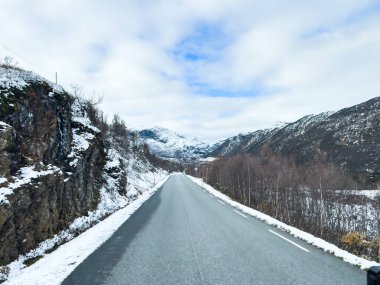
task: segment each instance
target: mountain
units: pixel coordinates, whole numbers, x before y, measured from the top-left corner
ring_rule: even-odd
[[[140,130],[138,133],[139,137],[146,142],[151,152],[160,157],[166,159],[174,160],[186,163],[194,161],[208,156],[218,144],[209,144],[198,139],[184,136],[164,128],[155,127],[155,128]]]
[[[121,124],[108,126],[92,103],[72,95],[56,84],[52,83],[32,72],[9,66],[0,65],[0,266],[23,256],[25,263],[35,260],[45,252],[41,250],[35,250],[39,246],[47,251],[69,240],[108,215],[125,206],[137,196],[152,186],[149,181],[152,175],[152,182],[164,175],[163,171],[154,168],[144,155],[142,140],[128,142],[126,127]],[[0,269],[0,283],[4,280]]]
[[[327,112],[315,115],[308,115],[292,123],[281,123],[272,128],[237,135],[218,142],[214,144],[210,144],[195,138],[189,138],[166,129],[160,128],[145,129],[137,132],[141,139],[147,143],[151,152],[164,159],[174,160],[184,163],[194,163],[204,160],[209,157],[229,157],[241,153],[258,154],[264,145],[268,145],[273,152],[288,156],[294,157],[298,163],[306,163],[312,161],[318,156],[345,167],[355,179],[372,187],[380,185],[380,96],[366,102],[335,112]]]
[[[301,163],[307,162],[322,154],[330,161],[345,166],[356,179],[369,185],[380,187],[380,96],[366,102],[338,111],[305,116],[297,121],[283,126],[242,134],[226,139],[213,149],[207,156],[219,156],[228,157],[240,153],[257,154],[264,145],[268,145],[274,152],[287,156],[291,156]]]

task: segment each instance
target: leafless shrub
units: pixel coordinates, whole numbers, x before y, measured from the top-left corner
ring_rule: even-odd
[[[103,112],[99,110],[98,106],[102,101],[105,95],[99,94],[95,94],[95,92],[93,96],[87,96],[83,90],[79,85],[72,85],[73,92],[73,96],[77,102],[80,106],[81,110],[87,115],[93,125],[100,129],[103,136],[107,135],[109,128],[108,129],[107,119]]]
[[[9,56],[5,56],[0,62],[0,66],[6,68],[16,68],[18,67],[18,63],[13,57]]]

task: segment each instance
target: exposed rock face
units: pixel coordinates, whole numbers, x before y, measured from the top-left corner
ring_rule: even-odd
[[[99,200],[99,190],[103,184],[102,175],[106,161],[106,151],[99,131],[95,128],[74,120],[72,116],[73,98],[61,89],[31,73],[20,70],[0,68],[0,265],[8,263],[23,254],[36,247],[39,242],[51,237],[56,233],[64,228],[76,218],[96,208]]]
[[[9,151],[13,143],[13,137],[12,139],[13,132],[13,128],[10,126],[4,123],[0,123],[0,176],[6,177],[10,175],[10,167],[11,163]],[[1,186],[1,181],[0,184]]]
[[[313,116],[307,116],[293,123],[288,124],[283,127],[266,130],[261,130],[248,134],[235,136],[226,140],[212,152],[209,156],[230,156],[239,153],[246,153],[257,154],[265,143],[275,152],[294,157],[301,163],[312,160],[319,153],[327,154],[327,159],[340,165],[344,165],[356,179],[365,183],[370,187],[380,187],[380,96],[364,103],[332,113],[324,113]]]

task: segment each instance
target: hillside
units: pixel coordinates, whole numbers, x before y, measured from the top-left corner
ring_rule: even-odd
[[[149,147],[150,151],[156,155],[162,158],[187,163],[196,161],[203,157],[207,157],[208,155],[217,145],[209,144],[198,139],[184,136],[177,133],[164,128],[154,128],[141,130],[138,133],[141,139],[145,141]]]
[[[325,155],[328,160],[340,165],[345,166],[356,179],[374,187],[380,187],[380,96],[361,104],[332,113],[325,113],[306,116],[297,121],[284,126],[271,129],[261,130],[246,134],[242,134],[226,139],[208,155],[228,157],[240,153],[258,154],[263,145],[267,144],[274,152],[287,156],[295,157],[298,162],[303,163],[310,161],[318,155]]]
[[[73,96],[60,87],[31,72],[8,66],[0,66],[0,266],[18,258],[23,258],[25,264],[32,262],[48,251],[71,239],[103,218],[128,204],[143,192],[147,190],[166,173],[161,170],[155,169],[144,155],[143,141],[137,140],[128,142],[128,132],[124,124],[108,125],[102,120],[101,113],[89,101]]]

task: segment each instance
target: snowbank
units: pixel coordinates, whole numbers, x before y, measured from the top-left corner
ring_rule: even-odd
[[[7,280],[3,285],[14,284],[26,284],[31,285],[36,284],[48,284],[50,285],[59,284],[84,260],[95,250],[108,239],[112,236],[115,231],[147,200],[165,183],[169,176],[167,176],[150,190],[143,193],[134,201],[127,206],[119,210],[105,219],[70,241],[62,245],[57,249],[51,253],[47,254],[31,266],[22,269],[24,263],[17,260],[9,265],[11,270]],[[75,220],[73,224],[79,222]]]
[[[334,245],[312,235],[296,228],[283,223],[265,214],[234,201],[229,197],[216,190],[211,186],[204,183],[202,179],[197,178],[187,175],[191,180],[203,188],[211,194],[221,200],[225,202],[239,210],[258,219],[263,221],[268,224],[278,228],[287,232],[291,235],[298,238],[327,252],[332,254],[346,262],[355,265],[359,267],[363,270],[366,270],[372,266],[379,266],[379,264],[373,261],[370,261],[352,254],[346,251],[341,249]]]

